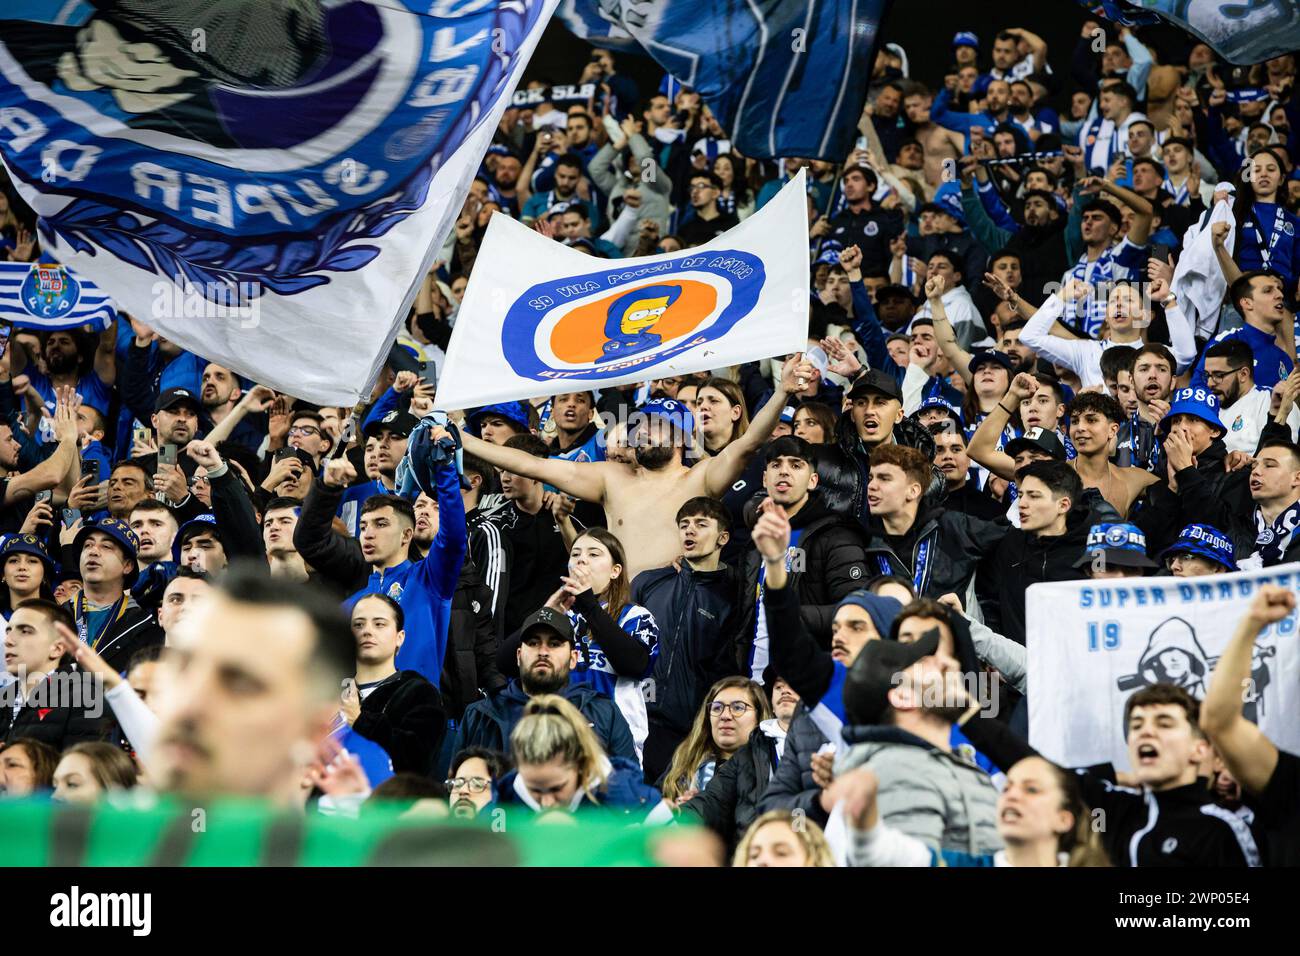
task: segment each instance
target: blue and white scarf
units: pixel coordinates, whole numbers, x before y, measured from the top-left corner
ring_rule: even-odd
[[[1256,545],[1258,554],[1262,559],[1265,567],[1271,567],[1282,563],[1287,549],[1290,544],[1300,522],[1300,500],[1287,508],[1271,523],[1266,520],[1260,508],[1256,507],[1255,516],[1257,531]]]

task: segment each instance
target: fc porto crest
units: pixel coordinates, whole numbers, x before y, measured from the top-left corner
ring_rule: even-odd
[[[55,263],[34,263],[21,289],[21,297],[25,307],[32,315],[46,319],[59,319],[72,312],[80,299],[80,284],[68,274],[62,265]]]
[[[633,269],[608,268],[601,271],[549,281],[532,286],[509,307],[501,330],[503,355],[518,375],[539,380],[562,380],[567,377],[610,379],[643,368],[647,370],[687,351],[721,338],[756,305],[767,275],[759,257],[736,249],[706,252],[687,252],[675,259]]]

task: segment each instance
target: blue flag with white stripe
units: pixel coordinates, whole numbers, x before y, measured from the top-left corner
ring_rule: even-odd
[[[754,158],[809,157],[841,162],[851,149],[866,95],[877,31],[887,0],[656,0],[588,0],[575,6],[598,7],[606,19],[615,17],[651,58],[685,85],[700,92],[741,153]]]
[[[116,318],[116,310],[111,298],[87,279],[75,275],[59,263],[46,260],[34,263],[0,262],[0,320],[22,328],[31,328],[49,331],[77,328],[89,324],[101,331],[112,325]]]
[[[0,155],[18,191],[39,216],[41,248],[112,296],[119,306],[180,346],[249,378],[321,405],[351,405],[367,393],[456,217],[511,94],[558,0],[25,0],[0,4]]]

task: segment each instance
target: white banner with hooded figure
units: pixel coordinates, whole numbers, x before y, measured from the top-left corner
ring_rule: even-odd
[[[1050,759],[1069,768],[1109,762],[1122,771],[1129,769],[1123,722],[1124,701],[1137,690],[1156,683],[1171,683],[1184,687],[1194,698],[1203,699],[1219,656],[1261,585],[1273,584],[1300,592],[1300,563],[1259,570],[1191,578],[1153,577],[1038,584],[1027,589],[1026,604],[1030,743]],[[1280,749],[1300,753],[1300,640],[1296,612],[1265,630],[1256,641],[1250,683],[1243,691],[1243,711]]]
[[[320,404],[353,404],[373,379],[452,223],[510,96],[558,0],[25,0],[0,9],[0,155],[19,191],[39,216],[42,247],[170,340],[259,382]]]
[[[596,258],[545,237],[499,213],[491,219],[453,330],[437,395],[439,407],[458,409],[687,374],[799,351],[807,346],[809,283],[805,174],[802,170],[762,210],[704,245],[672,253],[618,260]]]

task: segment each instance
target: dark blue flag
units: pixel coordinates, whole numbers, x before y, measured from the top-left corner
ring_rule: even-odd
[[[877,29],[889,0],[656,0],[574,0],[564,6],[585,11],[584,23],[618,23],[672,76],[701,93],[743,155],[758,158],[796,156],[842,161],[852,147],[867,90]]]

